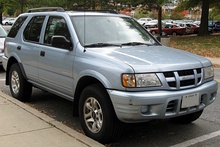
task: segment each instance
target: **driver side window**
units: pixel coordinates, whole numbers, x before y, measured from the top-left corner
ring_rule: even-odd
[[[44,43],[50,45],[51,45],[51,38],[54,36],[62,36],[66,37],[67,40],[70,41],[70,35],[65,19],[61,17],[53,16],[51,17],[50,17],[47,24],[46,29],[44,40]]]

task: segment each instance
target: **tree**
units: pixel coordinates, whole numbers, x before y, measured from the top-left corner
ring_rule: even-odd
[[[161,37],[162,35],[162,6],[168,1],[166,0],[146,0],[146,2],[148,6],[150,9],[153,8],[157,10],[158,10],[158,32]]]
[[[198,35],[200,36],[204,35],[208,35],[210,34],[208,30],[208,22],[209,10],[210,0],[202,0],[202,11],[201,22],[199,31]]]
[[[191,8],[199,6],[200,7],[201,5],[202,9],[201,23],[200,25],[199,34],[197,34],[201,36],[205,35],[209,35],[210,34],[208,30],[209,11],[210,6],[212,7],[216,5],[220,5],[219,2],[220,4],[219,0],[186,0],[182,2],[177,8],[178,11],[182,10],[186,9],[184,10]]]

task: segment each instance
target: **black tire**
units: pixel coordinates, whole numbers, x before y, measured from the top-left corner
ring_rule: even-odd
[[[102,143],[108,143],[112,141],[120,138],[122,131],[124,126],[123,123],[118,120],[115,114],[112,103],[106,91],[101,84],[95,84],[87,87],[82,91],[79,102],[79,119],[83,130],[85,134],[89,137]]]
[[[11,95],[15,98],[19,100],[24,102],[29,100],[31,96],[32,90],[32,85],[28,82],[27,81],[22,74],[22,73],[18,64],[19,63],[15,63],[15,65],[14,63],[10,69],[9,74],[9,84]]]
[[[175,118],[171,118],[170,120],[175,123],[180,124],[188,124],[196,120],[202,115],[203,111],[204,110],[200,110],[200,111],[186,115],[180,116]]]
[[[175,31],[173,32],[172,33],[173,36],[177,36],[177,34]]]

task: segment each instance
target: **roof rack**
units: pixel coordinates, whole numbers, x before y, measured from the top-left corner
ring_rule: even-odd
[[[75,11],[82,12],[97,12],[104,13],[108,13],[119,14],[114,10],[77,10]]]
[[[27,10],[27,13],[36,12],[42,12],[51,11],[64,12],[65,10],[61,7],[43,7],[39,8],[34,8]]]

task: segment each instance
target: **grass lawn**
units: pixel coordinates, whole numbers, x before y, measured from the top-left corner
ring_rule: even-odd
[[[220,57],[220,34],[218,33],[219,34],[215,34],[208,36],[179,36],[171,37],[170,44],[171,47],[183,50],[190,52],[206,57],[213,57],[217,58]]]

